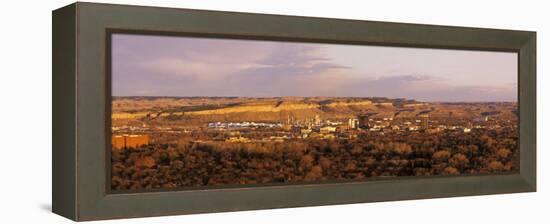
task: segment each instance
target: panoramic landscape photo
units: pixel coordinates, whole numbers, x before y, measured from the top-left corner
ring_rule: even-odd
[[[374,178],[392,178],[406,176],[467,175],[515,172],[519,171],[517,79],[517,53],[500,52],[350,45],[208,38],[160,36],[130,34],[112,34],[111,170],[111,190],[170,189],[188,187],[347,181],[362,181]]]

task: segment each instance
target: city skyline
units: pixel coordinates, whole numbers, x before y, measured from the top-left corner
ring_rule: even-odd
[[[458,102],[517,101],[517,53],[436,49],[326,44],[224,39],[154,36],[127,34],[114,34],[112,46],[112,82],[113,96],[170,96],[189,97],[194,96],[215,97],[281,97],[290,96],[309,97],[320,96],[343,97],[373,97],[404,98],[432,102]]]

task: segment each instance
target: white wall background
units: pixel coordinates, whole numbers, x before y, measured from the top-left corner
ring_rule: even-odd
[[[324,1],[290,0],[233,0],[229,1],[203,0],[177,1],[113,0],[100,2],[247,12],[401,22],[528,30],[538,31],[538,193],[532,193],[438,199],[284,209],[132,219],[109,221],[100,221],[100,223],[325,223],[367,222],[376,223],[530,223],[548,223],[550,199],[549,178],[550,159],[548,154],[550,127],[549,119],[544,115],[549,113],[550,81],[546,74],[550,51],[548,39],[550,32],[548,21],[549,8],[544,1],[480,1],[468,0],[452,1],[366,1],[328,0]],[[0,161],[0,223],[69,223],[67,219],[50,213],[51,205],[51,10],[73,3],[68,0],[51,0],[47,1],[3,1],[0,10],[0,55],[2,60],[0,68],[0,95],[2,103],[0,109],[0,130],[2,145]]]

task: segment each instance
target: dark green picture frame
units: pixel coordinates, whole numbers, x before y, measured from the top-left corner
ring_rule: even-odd
[[[54,11],[53,19],[53,212],[74,220],[89,220],[168,215],[322,205],[418,199],[536,191],[536,32],[379,22],[241,13],[84,3],[78,2]],[[201,36],[216,36],[235,38],[393,46],[503,51],[518,52],[520,139],[520,172],[494,175],[474,175],[378,179],[360,182],[332,183],[315,183],[216,189],[212,188],[156,192],[113,193],[109,191],[108,182],[110,131],[110,100],[109,51],[109,33],[117,30],[130,32]]]

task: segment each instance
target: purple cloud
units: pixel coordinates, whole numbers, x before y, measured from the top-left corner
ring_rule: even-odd
[[[483,65],[480,61],[470,62],[468,57],[460,56],[463,52],[449,50],[446,54],[446,61],[450,60],[455,51],[464,62],[453,61],[453,67],[449,67],[449,72],[435,76],[430,64],[419,66],[414,57],[409,60],[405,55],[410,54],[411,49],[404,50],[401,56],[398,48],[392,48],[392,54],[396,55],[395,63],[378,63],[377,56],[392,57],[391,55],[382,55],[379,47],[376,51],[366,48],[349,53],[343,50],[337,54],[325,49],[349,49],[338,45],[221,39],[128,35],[116,34],[113,38],[113,95],[120,96],[146,95],[151,96],[249,96],[254,97],[271,96],[339,96],[407,98],[428,101],[515,101],[517,94],[516,82],[505,86],[480,81],[476,83],[471,80],[463,83],[446,79],[444,75],[460,75],[453,74],[458,66]],[[385,73],[369,73],[343,62],[350,57],[354,59],[365,59],[355,63],[370,63],[378,71],[389,71]],[[411,66],[417,70],[405,75],[394,74],[398,71]],[[443,68],[439,64],[438,73]],[[424,76],[419,70],[425,71]],[[416,64],[406,64],[410,61]]]

